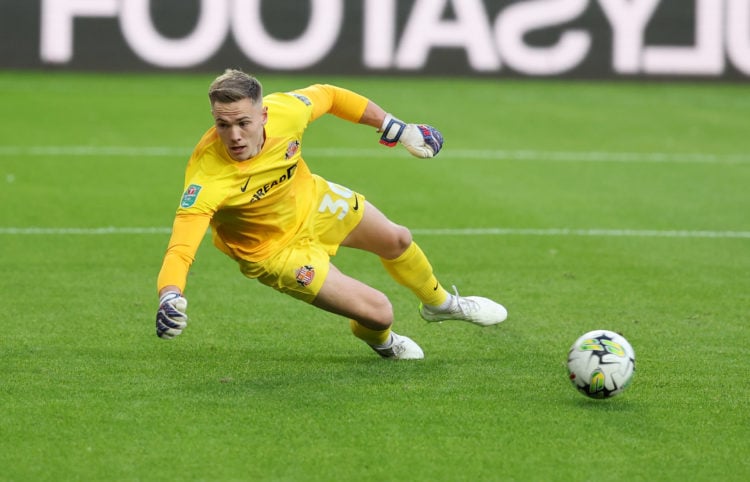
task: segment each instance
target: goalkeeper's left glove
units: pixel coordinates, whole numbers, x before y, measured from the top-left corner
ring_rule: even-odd
[[[380,139],[380,143],[392,148],[400,141],[413,156],[421,158],[430,158],[438,154],[443,144],[443,136],[437,129],[431,126],[422,124],[408,124],[394,117],[390,114],[386,114],[385,118],[381,127],[382,134]]]
[[[188,318],[185,312],[187,308],[187,301],[179,292],[173,291],[168,291],[160,297],[156,320],[156,332],[157,336],[163,339],[170,339],[180,334],[186,328]]]

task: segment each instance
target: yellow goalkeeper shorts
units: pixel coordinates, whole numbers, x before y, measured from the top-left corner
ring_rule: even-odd
[[[257,279],[262,283],[282,292],[309,303],[313,301],[319,292],[328,274],[330,266],[330,257],[335,255],[341,243],[362,219],[365,207],[365,197],[342,186],[329,182],[318,176],[313,176],[315,180],[317,205],[312,209],[308,218],[297,235],[283,248],[267,259],[257,262],[238,260],[241,272],[249,278]]]

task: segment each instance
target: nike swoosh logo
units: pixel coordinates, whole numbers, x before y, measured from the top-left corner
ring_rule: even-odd
[[[439,282],[438,282],[433,289],[435,291],[437,291],[439,286]]]
[[[359,207],[358,198],[355,194],[355,204],[353,208],[354,211],[357,211]]]
[[[251,176],[249,176],[246,181],[244,185],[241,188],[241,192],[243,192],[243,194],[246,190],[249,182],[251,178]]]

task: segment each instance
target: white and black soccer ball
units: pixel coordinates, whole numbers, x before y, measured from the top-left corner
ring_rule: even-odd
[[[631,383],[635,370],[635,353],[631,345],[623,336],[609,330],[596,330],[584,334],[575,341],[569,351],[567,363],[570,380],[577,390],[588,397],[601,399],[615,396],[621,393]]]

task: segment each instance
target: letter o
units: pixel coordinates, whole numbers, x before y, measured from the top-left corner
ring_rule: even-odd
[[[159,67],[176,68],[191,67],[208,59],[219,49],[225,38],[228,28],[228,0],[201,0],[198,22],[194,30],[186,37],[179,39],[170,39],[163,36],[155,29],[150,14],[150,0],[129,0],[121,2],[120,25],[126,40],[135,53],[144,60]]]
[[[311,15],[306,29],[302,35],[294,40],[280,41],[269,36],[261,20],[260,4],[262,0],[234,0],[231,18],[232,31],[239,47],[248,58],[265,67],[285,70],[300,69],[312,66],[328,54],[338,38],[343,18],[343,0],[311,0]]]

